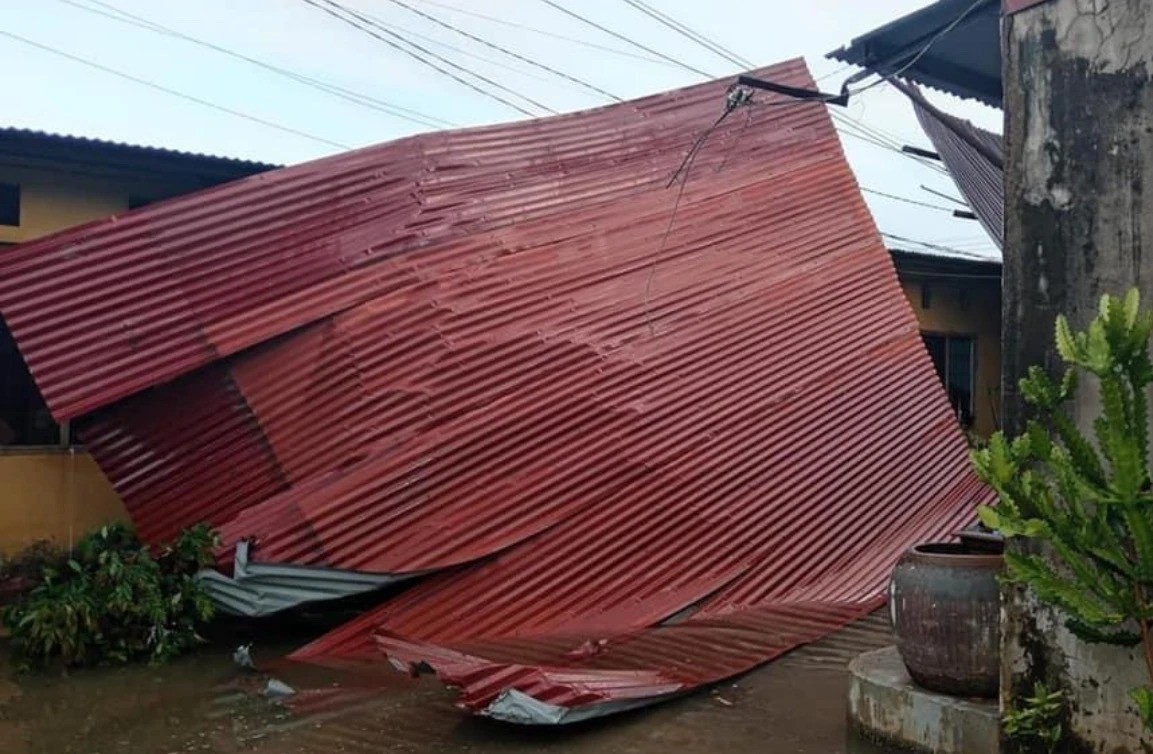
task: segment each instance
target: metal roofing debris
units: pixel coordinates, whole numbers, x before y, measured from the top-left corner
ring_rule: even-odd
[[[1003,164],[1002,136],[982,129],[965,120],[937,111],[929,109],[914,100],[913,105],[919,121],[965,200],[999,249],[1004,247],[1004,185],[1003,168],[989,158],[1000,157],[999,162]]]
[[[255,616],[270,615],[301,604],[335,599],[369,592],[400,581],[406,578],[384,574],[352,572],[328,568],[312,568],[305,566],[252,563],[249,557],[251,542],[242,541],[237,544],[232,563],[232,576],[213,570],[206,570],[197,575],[199,580],[214,603],[223,611],[234,615]]]
[[[865,68],[882,75],[895,75],[960,97],[974,99],[995,107],[1001,107],[1002,97],[1000,38],[1001,0],[936,0],[938,1],[854,39],[849,45],[829,53],[828,57]]]
[[[523,123],[419,136],[253,177],[0,253],[0,307],[56,417],[73,420],[147,539],[159,539],[204,518],[224,532],[220,566],[227,572],[238,542],[254,543],[236,578],[263,564],[280,579],[296,568],[398,577],[436,571],[382,606],[299,651],[301,659],[384,658],[404,668],[427,664],[460,690],[467,709],[520,722],[563,723],[658,701],[746,670],[863,615],[882,602],[889,568],[909,544],[956,531],[988,495],[968,469],[966,446],[824,106],[767,95],[711,132],[684,175],[683,190],[665,184],[724,105],[727,82],[713,82],[605,108]],[[802,61],[793,61],[754,73],[801,89],[814,86]]]

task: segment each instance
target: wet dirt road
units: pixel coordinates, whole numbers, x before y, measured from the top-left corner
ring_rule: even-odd
[[[58,673],[16,677],[6,659],[0,670],[0,752],[7,754],[178,754],[189,752],[277,754],[323,754],[371,752],[521,752],[662,754],[679,753],[872,754],[878,750],[848,739],[845,721],[846,665],[855,654],[890,643],[886,619],[880,614],[725,685],[659,706],[579,726],[556,729],[528,729],[467,717],[452,706],[452,693],[430,678],[411,680],[391,672],[373,673],[374,689],[365,690],[360,678],[345,673],[279,663],[276,658],[301,643],[299,636],[265,644],[251,634],[217,638],[217,645],[166,666],[78,671],[65,678]],[[231,660],[232,646],[255,637],[253,653],[257,665],[271,669],[275,678],[307,692],[277,701],[261,695],[269,676],[239,672]]]

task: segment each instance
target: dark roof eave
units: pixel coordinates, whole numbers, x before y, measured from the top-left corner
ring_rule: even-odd
[[[962,275],[989,278],[1000,277],[1003,265],[1000,261],[980,259],[967,259],[905,249],[891,248],[889,251],[900,274],[906,274],[922,276],[945,275]]]
[[[148,146],[13,127],[0,127],[0,154],[25,158],[66,159],[69,154],[84,154],[103,163],[150,163],[163,166],[166,170],[237,177],[264,172],[282,167],[276,164]]]
[[[997,28],[1000,17],[1000,0],[979,0],[978,7],[973,7],[972,0],[940,0],[853,39],[848,45],[828,53],[826,57],[861,67],[881,75],[901,73],[902,77],[931,88],[963,98],[976,100],[994,107],[1002,107],[1002,87],[1000,75],[1000,38],[995,31],[992,39],[984,39],[990,26]],[[949,33],[972,37],[971,43],[959,46],[963,51],[940,51],[939,36],[962,14],[967,14],[965,20]],[[986,52],[987,57],[980,58],[973,50]]]

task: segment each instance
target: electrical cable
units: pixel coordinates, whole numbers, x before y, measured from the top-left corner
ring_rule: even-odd
[[[954,208],[937,205],[908,198],[866,187],[861,187],[861,191],[870,194],[897,201],[903,202],[908,204],[936,210],[944,211],[950,213],[954,213]]]
[[[969,208],[969,204],[961,199],[955,197],[922,184],[920,188],[927,192],[955,203],[963,207]]]
[[[451,60],[406,39],[401,35],[376,23],[366,16],[341,4],[335,0],[322,0],[331,8],[344,12],[357,21],[379,29],[400,43],[405,44],[461,72],[522,100],[550,114],[558,114],[556,110],[500,83],[458,64]],[[356,23],[343,18],[337,14],[332,14],[380,40],[409,55],[415,59],[466,84],[467,82],[454,75],[448,73],[401,46],[389,42],[373,32],[360,26]],[[491,93],[486,93],[491,97],[512,107],[531,117],[537,115]],[[484,89],[473,86],[475,90],[486,94]],[[315,6],[315,0],[304,1]]]
[[[167,36],[174,37],[243,61],[357,105],[363,106],[416,124],[435,128],[457,125],[443,119],[414,110],[274,65],[207,41],[196,38],[129,12],[101,0],[87,0],[92,4],[105,8],[108,12],[81,4],[75,0],[57,0],[63,3],[81,10]]]
[[[635,53],[573,37],[563,35],[514,22],[504,19],[453,6],[436,0],[415,0],[421,3],[493,23],[586,47],[633,59],[665,66],[678,67],[676,63]]]
[[[331,0],[322,0],[332,7],[321,6],[321,0],[302,0],[307,4],[312,6],[374,38],[381,42],[486,97],[494,100],[529,117],[536,117],[536,114],[441,67],[402,45],[393,39],[386,38],[364,24],[375,25],[366,19],[358,24],[357,19],[365,18]],[[386,34],[455,68],[530,102],[536,103],[481,75],[471,72],[459,65],[406,40],[401,36],[390,30],[381,28]],[[343,16],[338,10],[347,13],[351,18]],[[537,105],[543,109],[554,112],[542,105]]]
[[[751,102],[751,92],[745,88],[731,88],[726,98],[725,108],[718,118],[695,139],[688,152],[666,185],[666,189],[672,186],[683,171],[684,175],[677,193],[669,219],[651,264],[644,291],[643,307],[647,326],[651,335],[656,335],[651,319],[650,301],[651,289],[657,266],[663,253],[672,230],[688,181],[691,170],[697,156],[710,135],[738,108],[748,106]]]
[[[386,21],[377,16],[368,13],[360,12],[367,19],[371,19],[372,24],[378,28],[387,29],[403,37],[409,37],[420,40],[427,44],[449,50],[459,55],[491,65],[522,76],[526,76],[542,82],[551,82],[545,76],[497,59],[476,53],[467,49]]]
[[[941,251],[960,256],[981,258],[985,261],[991,261],[988,256],[983,256],[979,253],[974,251],[966,251],[931,242],[921,241],[882,231],[880,233],[883,237],[892,239],[902,243],[911,244],[932,250]]]
[[[738,56],[683,24],[653,8],[642,0],[623,0],[628,4],[682,34],[698,44],[730,61],[745,68],[753,68],[755,64]],[[830,114],[845,127],[850,123],[857,127],[858,133],[843,129],[838,129],[843,133],[883,148],[899,151],[899,142],[894,136],[833,109]],[[945,173],[941,167],[936,165],[925,165],[930,168]],[[850,64],[845,64],[832,73],[837,73],[848,68]],[[828,74],[821,79],[830,77],[834,74]],[[911,155],[903,155],[907,157],[915,157]]]
[[[566,8],[553,0],[539,0],[545,4],[589,26],[646,52],[661,58],[689,71],[708,79],[714,79],[713,75],[657,51]]]
[[[352,147],[349,145],[281,124],[209,101],[103,65],[87,59],[20,36],[5,30],[0,30],[0,35],[21,43],[84,65],[167,94],[277,130],[331,146],[346,150]]]
[[[624,2],[670,29],[698,44],[718,56],[746,70],[756,67],[752,62],[737,56],[688,26],[653,8],[641,0],[624,0]]]
[[[918,62],[941,39],[957,27],[974,11],[981,5],[989,3],[991,0],[976,0],[955,19],[926,42],[924,46],[909,60],[899,68],[891,73],[883,75],[876,81],[859,89],[850,91],[850,96],[855,96],[898,77]]]
[[[390,0],[388,1],[438,25],[495,50],[566,80],[575,83],[588,90],[617,102],[624,102],[621,98],[585,81],[515,52],[457,27],[411,6],[401,0]]]

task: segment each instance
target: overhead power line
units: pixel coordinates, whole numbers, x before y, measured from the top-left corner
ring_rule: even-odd
[[[955,255],[962,256],[981,261],[995,261],[989,256],[996,251],[991,248],[987,249],[988,253],[984,254],[978,251],[968,251],[936,243],[912,239],[898,235],[881,231],[881,236],[901,243],[910,244],[924,248],[933,250],[946,252]]]
[[[629,5],[670,29],[698,44],[718,56],[734,64],[743,69],[751,69],[755,67],[753,63],[730,52],[722,46],[684,24],[657,10],[641,0],[623,0]]]
[[[76,0],[57,0],[63,3],[81,10],[163,35],[179,39],[245,62],[348,102],[368,108],[420,125],[435,128],[456,125],[443,119],[389,102],[262,61],[219,45],[197,38],[129,12],[101,0],[87,0],[93,5],[99,6],[105,10],[82,4]]]
[[[943,175],[949,174],[940,164],[918,156],[902,151],[896,142],[861,121],[849,117],[837,111],[830,111],[839,133],[845,136],[851,137],[881,149],[892,152],[906,159],[913,160],[918,164]]]
[[[920,188],[927,192],[955,203],[963,207],[967,208],[969,207],[968,203],[960,199],[922,184]]]
[[[87,59],[23,37],[5,30],[0,30],[0,35],[13,40],[86,66],[164,93],[277,130],[341,149],[351,149],[349,145],[281,124],[241,111],[209,101],[103,65]]]
[[[371,20],[374,26],[388,29],[403,37],[409,37],[421,40],[430,45],[452,51],[465,57],[471,58],[508,71],[544,82],[552,82],[544,75],[529,71],[522,67],[480,54],[451,43],[385,21],[379,17],[365,12],[359,12],[362,16]]]
[[[708,73],[644,45],[628,37],[610,29],[551,0],[540,0],[545,4],[560,12],[580,21],[585,24],[617,39],[625,42],[636,48],[670,62],[686,70],[708,79],[716,78]]]
[[[492,99],[525,115],[535,117],[535,113],[444,68],[422,56],[421,53],[501,90],[520,98],[548,112],[557,112],[550,108],[510,89],[482,75],[469,70],[452,61],[406,39],[402,36],[374,22],[369,18],[347,8],[334,0],[302,0],[306,3],[351,26],[461,84],[486,97]],[[380,35],[374,28],[386,33],[391,39]],[[408,47],[421,51],[415,52]]]
[[[954,208],[930,203],[899,196],[874,189],[866,187],[861,187],[862,192],[905,203],[926,208],[943,211],[953,214]]]
[[[457,7],[435,0],[416,0],[420,3],[493,23],[585,47],[633,59],[661,65],[679,67],[676,63],[645,55],[635,53],[573,37],[560,34],[462,8]]]
[[[515,52],[457,27],[411,6],[401,0],[389,0],[390,2],[440,26],[497,51],[578,85],[590,91],[618,102],[623,102],[621,98],[585,81]]]

